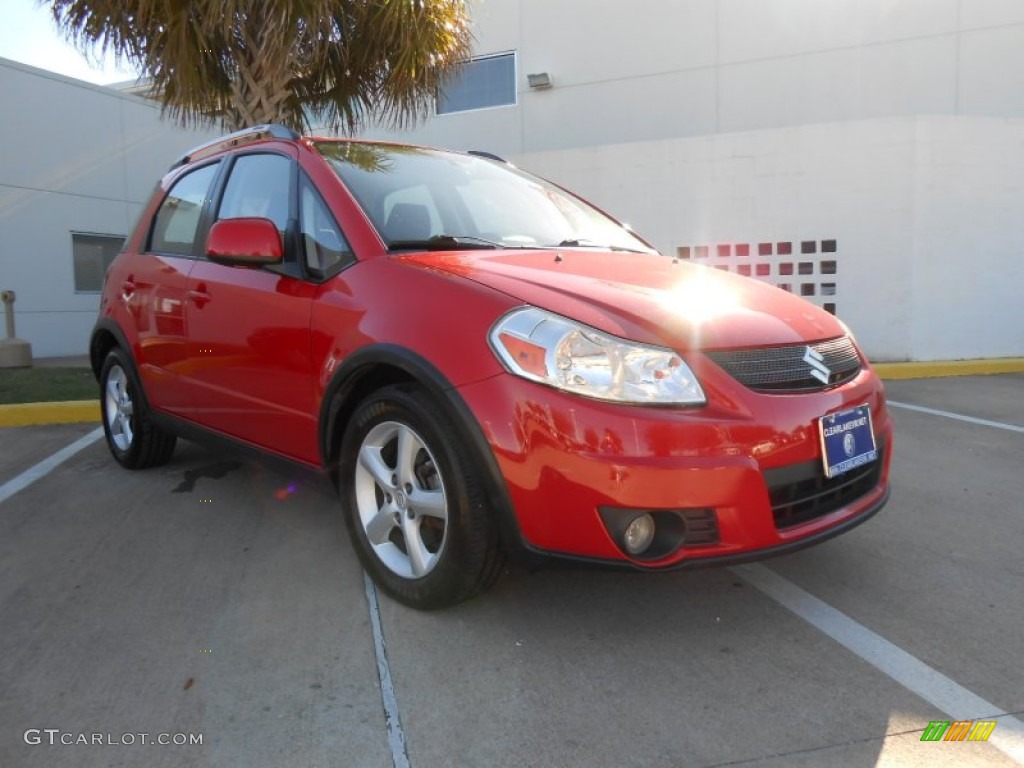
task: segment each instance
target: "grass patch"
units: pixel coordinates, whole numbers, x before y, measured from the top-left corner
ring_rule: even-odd
[[[99,395],[97,383],[90,368],[58,368],[35,367],[27,368],[0,369],[0,404],[7,404],[83,400],[98,400]]]

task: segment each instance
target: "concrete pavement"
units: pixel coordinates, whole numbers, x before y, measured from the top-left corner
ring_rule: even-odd
[[[754,587],[739,571],[720,569],[652,575],[591,571],[510,569],[491,593],[447,611],[421,614],[379,597],[380,622],[409,765],[434,766],[1007,766],[1019,763],[991,743],[922,743],[919,737],[930,721],[1022,713],[1024,509],[1023,435],[897,407],[893,500],[875,519],[834,541],[761,565],[997,708],[991,713],[945,712]],[[362,572],[348,544],[335,499],[254,466],[183,442],[169,466],[136,474],[118,468],[100,439],[0,505],[0,766],[393,766]],[[889,383],[893,400],[1024,426],[1023,375]],[[0,485],[96,426],[67,425],[0,430]],[[202,746],[25,744],[25,730],[48,728],[67,734],[202,733]],[[1010,719],[993,733],[1014,735]]]

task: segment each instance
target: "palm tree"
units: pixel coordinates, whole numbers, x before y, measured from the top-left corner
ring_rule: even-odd
[[[465,0],[45,0],[62,32],[83,51],[112,51],[118,60],[130,62],[151,80],[153,95],[171,116],[188,125],[219,124],[228,130],[269,122],[283,123],[301,132],[310,127],[310,115],[339,131],[353,132],[369,118],[393,127],[407,127],[427,114],[436,91],[468,56],[472,43]]]

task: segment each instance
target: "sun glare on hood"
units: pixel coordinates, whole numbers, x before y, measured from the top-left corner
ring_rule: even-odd
[[[733,311],[740,304],[739,299],[734,291],[717,280],[701,275],[680,283],[665,293],[662,302],[667,309],[694,325],[700,325]]]

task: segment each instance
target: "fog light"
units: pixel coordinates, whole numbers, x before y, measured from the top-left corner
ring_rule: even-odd
[[[655,525],[652,515],[645,513],[633,519],[627,527],[623,536],[624,547],[629,554],[638,555],[642,553],[649,547],[653,540],[655,532]]]

